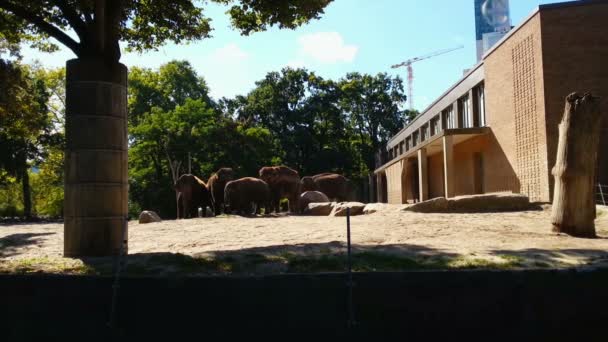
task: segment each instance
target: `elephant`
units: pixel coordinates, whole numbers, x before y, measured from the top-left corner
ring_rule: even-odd
[[[306,191],[319,191],[325,194],[330,200],[345,201],[352,200],[352,193],[353,189],[351,181],[347,178],[341,175],[333,173],[324,173],[313,176],[309,176],[303,177],[300,183],[300,188],[302,193]]]
[[[203,208],[203,216],[206,217],[206,207],[214,208],[213,199],[204,181],[191,174],[182,174],[174,185],[174,189],[178,192],[178,219],[181,213],[182,218],[188,218],[197,217],[198,206]]]
[[[300,193],[299,189],[300,185],[300,178],[298,172],[286,166],[276,166],[274,167],[262,167],[259,171],[259,178],[265,181],[269,186],[271,193],[271,203],[270,212],[276,211],[278,214],[280,211],[280,200],[284,198],[288,198],[289,204],[288,211],[292,213],[296,213],[298,209],[298,201]]]
[[[306,191],[301,194],[299,201],[299,209],[300,213],[304,213],[309,203],[325,203],[330,201],[328,197],[323,193],[319,191]]]
[[[242,215],[248,215],[252,214],[252,204],[256,204],[256,209],[255,213],[258,214],[263,206],[265,210],[265,215],[269,213],[269,207],[271,198],[270,191],[268,184],[261,179],[250,177],[247,177],[227,182],[224,191],[224,203],[226,206],[226,212],[235,212]]]
[[[217,172],[213,173],[209,179],[207,184],[213,198],[215,207],[214,209],[215,215],[219,215],[223,212],[225,212],[224,201],[224,191],[226,183],[234,179],[234,171],[230,168],[220,168]]]

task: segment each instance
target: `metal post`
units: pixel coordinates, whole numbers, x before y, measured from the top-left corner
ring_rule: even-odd
[[[348,278],[347,284],[348,288],[348,310],[349,318],[347,324],[349,328],[353,328],[356,324],[354,312],[353,297],[353,286],[354,284],[352,278],[352,262],[351,255],[352,257],[351,248],[351,241],[350,218],[350,208],[347,207],[346,211],[347,225],[347,256]]]
[[[603,205],[605,206],[606,205],[605,198],[603,192],[602,186],[599,182],[598,185],[598,186],[600,193]]]
[[[122,234],[122,242],[116,265],[115,276],[114,282],[112,286],[113,291],[110,315],[108,326],[113,330],[117,330],[116,319],[117,306],[118,292],[120,287],[119,283],[120,279],[120,274],[125,262],[125,246],[127,242],[128,221],[128,217],[125,217]]]

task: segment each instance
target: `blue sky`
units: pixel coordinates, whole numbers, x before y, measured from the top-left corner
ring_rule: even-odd
[[[180,46],[170,44],[161,48],[157,51],[141,54],[123,52],[122,62],[129,67],[142,66],[154,68],[173,59],[187,59],[207,81],[214,98],[244,95],[254,87],[256,81],[262,79],[267,72],[279,70],[285,66],[304,67],[326,78],[337,79],[352,71],[374,74],[384,72],[405,77],[405,68],[391,70],[390,66],[403,60],[435,51],[464,45],[464,48],[414,64],[414,93],[415,107],[421,111],[463,75],[463,71],[476,63],[473,0],[335,0],[326,10],[322,18],[296,30],[281,30],[275,29],[243,37],[231,28],[224,8],[213,5],[208,6],[206,12],[213,20],[212,25],[214,29],[212,38]],[[25,49],[24,56],[27,63],[38,59],[46,67],[64,66],[66,60],[75,57],[68,49],[52,54],[47,54]],[[510,0],[512,25],[517,25],[540,4],[564,1],[554,0]]]

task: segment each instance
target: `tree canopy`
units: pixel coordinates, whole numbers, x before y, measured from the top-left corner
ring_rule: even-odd
[[[47,39],[52,37],[73,51],[78,58],[89,57],[101,57],[114,63],[120,59],[119,41],[124,41],[129,50],[140,51],[155,49],[167,42],[179,43],[208,38],[212,30],[211,21],[205,14],[204,7],[207,1],[181,0],[29,0],[0,0],[0,41],[4,41],[2,48],[16,53],[20,44],[29,43],[34,47],[49,51],[58,48]],[[333,0],[209,0],[229,7],[228,11],[233,27],[245,35],[264,30],[271,26],[277,25],[282,28],[294,28],[320,16],[324,8]]]

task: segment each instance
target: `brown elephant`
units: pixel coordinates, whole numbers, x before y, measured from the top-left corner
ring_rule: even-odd
[[[226,212],[231,213],[235,212],[242,215],[252,215],[252,204],[256,204],[256,209],[255,213],[258,214],[263,206],[265,210],[265,214],[269,213],[269,208],[271,196],[269,187],[267,183],[260,179],[251,177],[247,177],[227,182],[224,191],[224,203],[226,207]]]
[[[214,209],[215,215],[219,215],[223,212],[225,212],[224,203],[224,191],[226,183],[234,179],[234,171],[230,168],[220,168],[217,172],[213,173],[209,179],[208,183],[207,183],[209,191],[211,192],[215,207]]]
[[[202,207],[203,216],[206,217],[206,207],[214,208],[212,196],[204,181],[191,174],[182,174],[174,185],[174,189],[179,192],[178,197],[178,218],[188,218],[197,217],[197,212],[199,207]]]
[[[264,180],[269,186],[271,194],[271,205],[270,212],[280,212],[280,200],[284,198],[288,198],[289,204],[288,211],[292,213],[296,213],[298,209],[298,201],[300,193],[299,189],[300,185],[300,178],[298,172],[286,166],[276,166],[274,167],[262,167],[259,171],[260,179]]]
[[[319,191],[325,194],[330,200],[343,201],[347,201],[352,200],[352,192],[353,190],[351,182],[349,179],[341,175],[333,173],[324,173],[313,176],[307,176],[302,178],[300,188],[302,193],[308,191]]]

